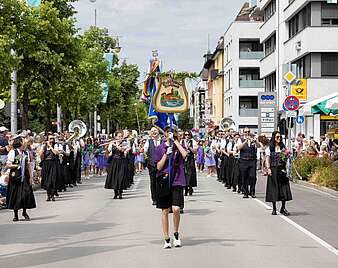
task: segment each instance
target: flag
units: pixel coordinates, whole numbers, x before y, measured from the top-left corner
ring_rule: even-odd
[[[39,7],[41,4],[41,0],[27,0],[27,4],[32,7]]]
[[[147,75],[146,79],[144,83],[144,88],[142,93],[141,100],[145,102],[150,102],[152,97],[152,93],[151,91],[154,86],[155,79],[156,73],[158,73],[160,72],[160,68],[159,66],[160,62],[157,58],[153,58],[155,59],[150,60],[150,66],[149,71]]]
[[[107,101],[109,90],[108,82],[106,80],[105,82],[101,84],[102,91],[101,98],[101,103],[106,103]],[[107,62],[107,71],[110,72],[112,71],[114,55],[113,53],[106,53],[105,52],[104,57]]]

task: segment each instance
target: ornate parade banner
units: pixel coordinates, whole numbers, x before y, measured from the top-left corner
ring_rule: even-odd
[[[188,110],[188,103],[189,103],[187,90],[186,89],[184,80],[176,80],[172,74],[169,77],[159,80],[159,87],[155,94],[153,101],[154,106],[156,111],[163,113],[182,113]]]

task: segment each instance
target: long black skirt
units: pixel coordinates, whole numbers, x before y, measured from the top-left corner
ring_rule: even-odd
[[[49,192],[54,191],[56,190],[58,185],[57,185],[59,173],[59,167],[60,165],[57,160],[44,160],[42,164],[42,169],[41,174],[42,178],[41,185],[42,188]]]
[[[63,169],[64,179],[65,184],[68,185],[72,183],[72,171],[70,163],[64,163],[62,166]]]
[[[292,200],[292,195],[289,181],[285,180],[282,181],[278,176],[278,168],[276,167],[271,167],[272,175],[267,177],[266,196],[265,201],[267,202],[288,201]]]
[[[186,180],[186,185],[192,187],[197,187],[197,178],[195,161],[194,157],[192,157],[188,159],[187,160],[184,167]]]
[[[13,183],[9,180],[7,195],[6,200],[7,208],[10,209],[14,210],[25,209],[29,209],[36,208],[36,205],[32,187],[27,180],[24,180],[24,182],[17,183]]]
[[[128,160],[126,159],[112,159],[112,160],[107,170],[108,173],[106,178],[105,187],[107,189],[121,190],[125,189],[128,185],[128,177],[129,173],[128,166]]]

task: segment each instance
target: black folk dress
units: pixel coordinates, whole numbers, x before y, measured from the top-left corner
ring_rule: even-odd
[[[191,140],[186,144],[187,143],[183,143],[183,147],[188,150],[188,153],[184,163],[184,171],[186,179],[186,185],[192,187],[197,187],[197,175],[196,170],[195,157],[193,151],[193,144]]]
[[[50,150],[45,148],[44,150],[43,157],[42,166],[41,177],[42,175],[41,187],[46,190],[48,194],[55,194],[57,190],[58,184],[58,178],[60,175],[60,168],[59,157]]]
[[[26,155],[25,162],[25,170],[23,179],[21,176],[21,172],[17,172],[21,179],[15,179],[11,176],[8,184],[8,188],[6,200],[7,208],[14,210],[25,209],[29,209],[36,208],[36,204],[33,192],[32,186],[30,183],[30,174],[29,170],[28,157],[27,153],[23,151],[24,152],[19,153],[18,149],[15,150],[15,161],[12,163],[21,165],[18,159],[18,156],[24,154]],[[12,169],[9,171],[14,174],[16,170]]]
[[[118,150],[117,149],[117,148],[113,146],[112,149],[112,155],[109,157],[108,162],[107,175],[105,185],[105,189],[123,190],[127,188],[128,184],[128,179],[130,174],[128,168],[128,160],[124,155],[124,153]]]
[[[266,197],[265,201],[267,202],[288,201],[292,200],[292,195],[289,180],[281,175],[286,169],[286,163],[281,158],[279,152],[270,152],[270,166],[272,174],[271,176],[268,176],[266,190]]]

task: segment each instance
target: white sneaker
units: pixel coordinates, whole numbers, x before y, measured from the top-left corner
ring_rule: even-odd
[[[163,249],[171,249],[171,247],[172,247],[170,242],[166,242],[166,240],[163,247]]]
[[[182,243],[180,239],[181,238],[177,239],[174,237],[174,243],[173,243],[175,248],[183,246],[182,245]]]

